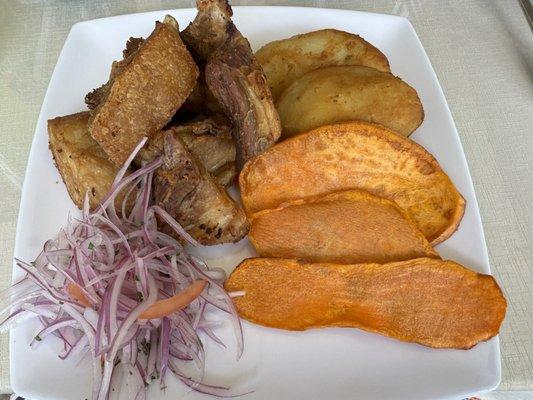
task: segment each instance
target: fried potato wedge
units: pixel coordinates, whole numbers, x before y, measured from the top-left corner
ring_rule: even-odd
[[[260,211],[252,216],[249,239],[262,257],[296,258],[314,262],[359,263],[375,262],[380,263],[405,260],[422,257],[439,257],[408,215],[393,202],[375,196],[361,190],[350,190],[307,199],[296,200],[285,203],[278,208]]]
[[[290,38],[271,42],[261,48],[255,55],[263,68],[274,99],[276,100],[291,83],[306,73],[319,68],[338,65],[363,65],[382,71],[390,72],[388,60],[384,54],[378,49],[359,36],[351,33],[333,29],[324,29],[294,36]]]
[[[98,144],[90,135],[88,129],[89,112],[82,112],[76,114],[55,118],[48,121],[49,144],[54,160],[71,198],[78,207],[82,208],[86,191],[88,193],[91,209],[95,208],[109,191],[118,169],[114,164],[110,162],[106,154]]]
[[[277,207],[285,202],[348,189],[359,189],[395,202],[409,215],[430,243],[434,245],[448,238],[457,228],[464,212],[465,202],[447,175],[443,172],[438,163],[423,147],[381,126],[363,122],[355,122],[321,127],[279,143],[246,164],[239,177],[241,195],[246,212],[251,215],[261,210]]]
[[[498,285],[492,276],[476,273],[454,262],[427,258],[383,264],[348,264],[308,263],[290,259],[257,258],[244,260],[233,272],[225,283],[226,291],[244,291],[245,295],[233,300],[239,314],[247,320],[265,326],[289,330],[302,330],[321,327],[354,327],[404,341],[417,343],[434,348],[469,349],[478,343],[489,339],[497,334],[506,312],[506,301]]]
[[[387,127],[404,136],[409,136],[424,120],[424,111],[416,91],[400,79],[387,72],[382,72],[375,69],[362,66],[338,66],[319,69],[307,73],[290,85],[279,98],[276,104],[282,126],[282,136],[286,138],[328,124],[358,120],[377,123]]]
[[[91,98],[91,106],[95,106],[89,123],[89,129],[93,138],[99,143],[112,161],[119,166],[125,161],[142,137],[148,136],[161,129],[168,123],[176,111],[184,102],[195,86],[198,75],[198,69],[180,37],[177,22],[168,15],[163,23],[157,22],[155,29],[149,37],[129,52],[126,59],[114,65],[109,82],[105,85],[103,91],[99,90],[96,98],[101,102],[97,105],[93,104],[95,100]]]

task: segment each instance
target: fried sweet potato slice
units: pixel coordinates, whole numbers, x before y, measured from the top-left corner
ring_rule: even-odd
[[[408,136],[420,126],[424,118],[424,111],[416,90],[390,73],[363,66],[334,66],[308,72],[289,86],[279,98],[276,104],[282,126],[282,136],[286,138],[328,124],[358,120],[380,124],[404,136]]]
[[[405,260],[421,257],[439,257],[408,215],[393,202],[372,195],[366,192],[357,190],[350,190],[307,199],[296,200],[285,203],[278,208],[260,211],[252,216],[249,238],[261,256],[266,257],[296,258],[316,262],[357,263],[371,262],[382,263]]]
[[[323,29],[294,36],[287,39],[270,42],[261,48],[255,55],[262,66],[268,81],[274,99],[276,100],[290,84],[309,71],[330,66],[341,65],[364,65],[381,71],[390,72],[388,60],[385,55],[378,49],[358,35],[334,29]]]
[[[163,23],[157,22],[154,30],[147,40],[131,42],[125,53],[126,58],[113,66],[109,82],[102,88],[88,96],[87,101],[93,109],[89,125],[90,134],[101,146],[115,165],[119,166],[125,161],[142,137],[148,136],[161,129],[169,122],[176,111],[184,102],[194,88],[198,75],[198,69],[180,37],[177,23],[171,16],[166,16]]]
[[[279,143],[246,164],[239,177],[241,195],[246,212],[250,215],[264,209],[277,207],[284,202],[347,189],[359,189],[395,202],[410,216],[430,243],[434,245],[448,238],[457,228],[464,212],[465,202],[447,175],[443,172],[438,163],[423,147],[381,126],[363,122],[353,122],[322,127]]]
[[[244,291],[245,295],[234,299],[235,306],[242,317],[252,322],[269,327],[291,330],[302,330],[321,327],[354,327],[404,341],[417,343],[434,348],[446,348],[467,349],[496,335],[505,316],[506,301],[493,276],[476,273],[454,262],[427,258],[383,264],[314,264],[288,259],[256,258],[244,260],[234,271],[226,282],[224,287],[229,291]]]

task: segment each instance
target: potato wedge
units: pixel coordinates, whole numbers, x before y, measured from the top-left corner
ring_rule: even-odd
[[[363,122],[355,122],[321,127],[279,143],[246,164],[239,177],[241,195],[246,212],[250,215],[264,209],[277,207],[284,202],[347,189],[359,189],[395,202],[410,216],[430,243],[434,245],[448,238],[457,228],[464,212],[465,202],[447,175],[443,172],[438,163],[423,147],[381,126]]]
[[[323,67],[339,65],[362,65],[374,68],[381,71],[390,71],[388,60],[384,54],[378,49],[359,36],[351,33],[333,29],[324,29],[294,36],[290,38],[271,42],[261,48],[255,55],[263,68],[274,99],[275,101],[290,84],[307,72]]]
[[[454,262],[427,258],[383,264],[312,264],[290,259],[257,258],[244,260],[233,272],[225,283],[226,291],[244,291],[246,295],[233,299],[239,315],[252,322],[269,327],[291,330],[302,330],[321,327],[354,327],[404,341],[417,343],[434,348],[446,348],[467,349],[496,335],[504,318],[506,310],[506,301],[498,285],[492,276],[476,273]]]
[[[118,171],[118,167],[111,163],[104,151],[90,135],[88,129],[89,112],[83,112],[75,114],[48,120],[49,145],[54,160],[71,198],[78,208],[82,208],[86,191],[89,196],[90,208],[94,209],[108,192]],[[120,192],[116,204],[120,205],[124,194]]]
[[[285,203],[278,208],[260,211],[252,216],[249,239],[262,257],[296,258],[314,262],[359,263],[375,262],[380,263],[405,260],[421,257],[439,257],[408,215],[393,202],[375,196],[361,190],[350,190],[307,199],[296,200]]]
[[[290,85],[279,98],[276,104],[282,126],[282,137],[289,137],[328,124],[358,120],[377,123],[387,127],[404,136],[409,136],[424,120],[424,111],[416,91],[400,79],[387,72],[382,72],[375,69],[362,66],[338,66],[318,69],[307,73]]]

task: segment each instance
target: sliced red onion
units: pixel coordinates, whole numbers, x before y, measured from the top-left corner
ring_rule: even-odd
[[[119,374],[114,373],[117,364],[122,363],[134,388],[130,398],[145,399],[144,384],[158,378],[163,389],[170,373],[195,390],[221,396],[233,396],[228,389],[203,383],[205,364],[204,346],[197,333],[202,332],[217,344],[225,346],[211,329],[220,321],[208,321],[205,317],[207,306],[214,306],[229,314],[236,331],[239,357],[242,352],[242,332],[230,297],[222,287],[226,274],[220,269],[210,270],[202,261],[188,255],[180,242],[159,230],[158,221],[166,223],[186,242],[197,246],[196,241],[162,208],[152,203],[151,187],[154,172],[163,162],[159,158],[126,175],[131,161],[145,142],[141,142],[118,173],[110,191],[97,209],[91,212],[86,195],[80,218],[68,217],[68,225],[59,231],[57,238],[46,241],[41,252],[31,264],[16,259],[17,264],[25,273],[24,278],[0,296],[2,322],[0,328],[5,328],[24,319],[37,317],[42,326],[30,345],[35,345],[50,335],[58,336],[64,347],[58,356],[63,359],[90,354],[92,364],[93,386],[93,400],[103,400],[108,398],[110,387],[118,384]],[[157,301],[178,294],[197,279],[207,280],[209,287],[185,308],[160,319],[138,320],[139,316]],[[114,201],[122,190],[125,192],[118,216]],[[182,372],[194,368],[194,378]]]

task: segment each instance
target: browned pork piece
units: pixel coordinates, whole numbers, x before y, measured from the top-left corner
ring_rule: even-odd
[[[152,136],[144,147],[139,153],[135,161],[138,166],[143,162],[148,162],[152,160],[163,153],[163,145],[165,133],[169,132],[173,135],[180,138],[191,153],[215,179],[221,186],[227,186],[234,182],[237,173],[235,161],[236,155],[235,147],[231,135],[231,125],[227,119],[221,115],[215,115],[197,121],[186,123],[182,125],[172,127],[166,130],[158,132]]]
[[[142,137],[151,135],[166,125],[194,88],[198,75],[198,69],[180,37],[177,23],[171,16],[166,16],[163,23],[157,22],[154,31],[146,40],[138,39],[130,39],[124,52],[124,59],[113,64],[109,82],[87,96],[86,101],[92,110],[89,126],[90,134],[101,146],[115,165],[120,165],[125,161]]]
[[[199,242],[204,245],[211,245],[238,241],[247,234],[249,227],[244,211],[228,195],[222,186],[217,183],[204,167],[187,148],[184,142],[180,137],[168,132],[164,135],[164,145],[163,166],[156,171],[154,182],[154,194],[156,203],[161,206],[180,223],[187,232]]]
[[[197,7],[199,12],[195,19],[181,34],[184,41],[199,65],[205,64],[205,80],[209,90],[219,103],[223,111],[233,123],[233,136],[237,145],[238,159],[241,164],[261,153],[277,141],[281,132],[280,122],[262,68],[255,58],[248,42],[237,29],[231,20],[232,11],[226,0],[198,0]]]

